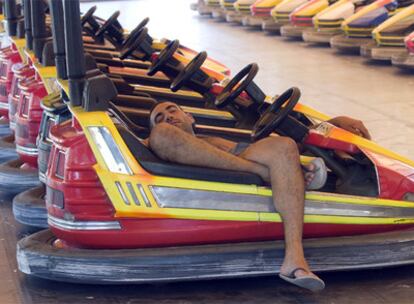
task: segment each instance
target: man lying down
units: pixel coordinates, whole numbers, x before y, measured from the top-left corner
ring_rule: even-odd
[[[272,136],[250,144],[233,142],[219,137],[196,136],[193,128],[194,120],[192,116],[184,112],[179,106],[172,102],[163,102],[155,105],[152,109],[150,115],[150,125],[151,131],[148,143],[153,152],[164,160],[189,165],[247,172],[259,175],[263,180],[271,185],[274,205],[280,214],[283,222],[285,235],[285,258],[280,270],[280,277],[285,280],[298,286],[314,291],[322,290],[325,286],[324,282],[311,271],[304,256],[302,240],[305,189],[312,190],[321,188],[326,181],[326,168],[322,159],[316,158],[306,166],[301,165],[300,156],[297,145],[291,138],[280,136]],[[332,124],[366,138],[370,138],[369,133],[361,121],[342,116],[328,121]]]

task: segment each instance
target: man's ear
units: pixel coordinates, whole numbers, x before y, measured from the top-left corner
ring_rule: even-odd
[[[191,122],[191,123],[195,123],[195,120],[191,113],[186,113],[186,115],[190,118]]]

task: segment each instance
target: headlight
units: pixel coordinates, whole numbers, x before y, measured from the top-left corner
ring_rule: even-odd
[[[106,127],[88,127],[89,132],[91,135],[107,167],[111,172],[132,175],[133,173],[126,161],[124,157],[118,147],[109,131]]]

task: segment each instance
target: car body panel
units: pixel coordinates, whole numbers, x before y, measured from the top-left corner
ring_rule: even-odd
[[[329,6],[329,1],[325,0],[312,0],[295,9],[291,14],[291,20],[295,17],[312,17],[318,13],[319,12],[325,9]]]
[[[275,21],[275,22],[280,23],[288,23],[289,21],[289,15],[297,8],[309,1],[310,0],[284,0],[273,9],[272,8],[271,14]]]
[[[414,53],[414,32],[413,32],[404,39],[405,41],[406,46],[408,50],[410,53]]]
[[[277,5],[283,1],[281,0],[260,0],[256,2],[251,6],[251,11],[253,16],[260,16],[264,17],[269,18],[272,16],[270,14],[272,9]]]
[[[372,35],[378,45],[391,46],[399,46],[404,47],[404,38],[410,33],[414,30],[414,4],[401,10],[395,14],[377,27],[372,31]]]
[[[234,4],[237,0],[220,0],[220,5],[224,10],[229,11],[235,11]]]
[[[13,66],[22,62],[22,59],[19,52],[13,47],[2,50],[0,56],[0,100],[0,115],[5,115],[3,116],[8,117],[8,97],[12,88],[13,74]]]
[[[389,10],[395,6],[393,6],[395,2],[392,0],[379,0],[364,7],[354,14],[348,18],[344,20],[342,24],[342,28],[347,36],[356,37],[366,37],[371,35],[371,31],[377,26],[384,21],[393,13],[395,13],[395,10]],[[389,7],[390,9],[386,8]]]
[[[242,14],[246,15],[250,15],[251,13],[250,7],[257,1],[255,0],[239,0],[234,3],[234,6],[237,12],[239,12]]]

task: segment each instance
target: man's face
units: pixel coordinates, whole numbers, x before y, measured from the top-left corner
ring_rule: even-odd
[[[164,122],[175,126],[187,132],[193,133],[193,129],[192,124],[193,126],[194,121],[193,117],[189,114],[185,113],[179,106],[172,102],[165,102],[160,104],[152,111],[150,119],[151,125],[154,126],[160,123]]]

